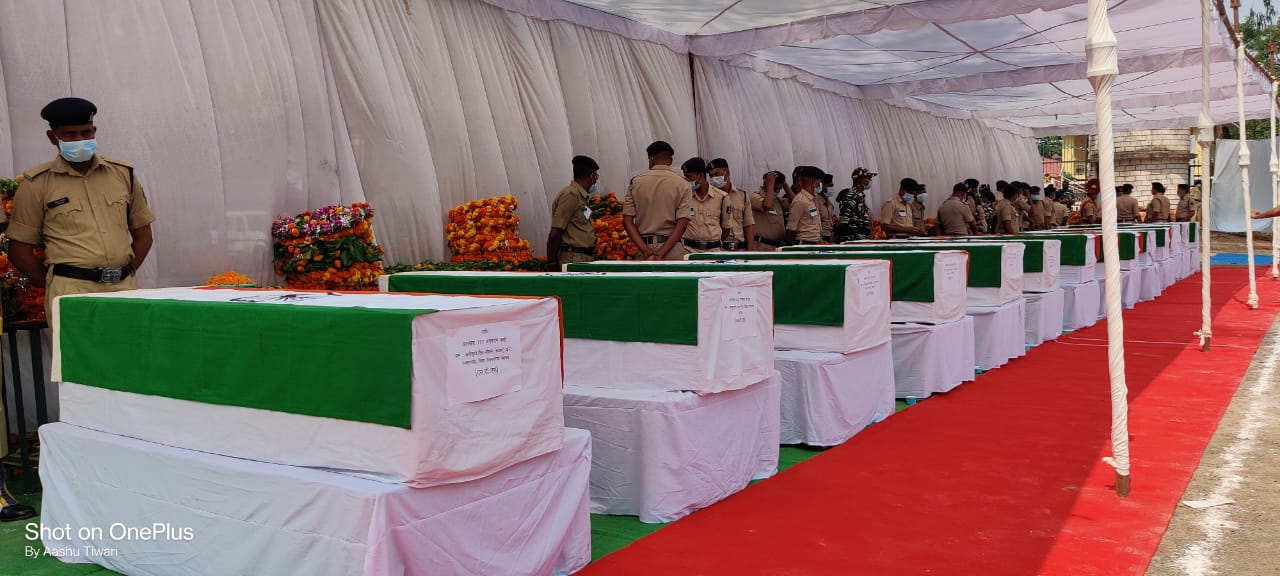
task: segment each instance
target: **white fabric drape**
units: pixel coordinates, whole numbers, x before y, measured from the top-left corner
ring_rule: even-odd
[[[713,59],[696,59],[700,115],[695,117],[693,81],[684,44],[659,34],[646,41],[562,19],[535,19],[477,0],[227,0],[220,2],[137,0],[114,2],[0,2],[0,174],[9,176],[54,158],[39,111],[48,101],[71,94],[95,101],[102,154],[132,161],[158,217],[155,248],[139,276],[143,286],[195,285],[221,270],[236,269],[267,285],[281,282],[272,272],[269,224],[277,216],[337,202],[369,201],[378,211],[374,229],[390,264],[447,258],[443,220],[449,208],[472,199],[511,193],[521,201],[522,234],[539,250],[549,225],[549,203],[570,178],[570,157],[590,154],[601,163],[601,192],[624,193],[631,174],[647,168],[644,147],[656,138],[671,142],[679,158],[725,156],[735,169],[739,186],[754,189],[766,168],[788,172],[797,164],[816,164],[836,175],[841,188],[857,165],[879,172],[876,184],[913,176],[932,186],[931,212],[957,179],[1035,179],[1039,171],[1032,142],[976,120],[948,120],[876,102],[855,100],[793,79],[776,79]]]
[[[1244,218],[1244,198],[1241,192],[1241,168],[1238,161],[1239,142],[1235,140],[1217,140],[1216,145],[1213,184],[1213,189],[1218,192],[1205,207],[1212,211],[1212,227],[1214,231],[1239,233],[1245,231],[1246,225],[1250,225],[1254,231],[1270,231],[1272,223],[1271,219],[1257,220]],[[1251,203],[1260,206],[1270,206],[1272,191],[1259,185],[1251,188]],[[1268,165],[1255,161],[1248,166],[1251,181],[1265,181],[1270,177]],[[1265,140],[1252,140],[1247,142],[1253,157],[1263,157],[1269,154],[1269,142]]]

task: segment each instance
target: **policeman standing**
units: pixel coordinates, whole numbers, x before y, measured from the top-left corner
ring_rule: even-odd
[[[598,195],[599,167],[597,162],[586,156],[577,156],[572,159],[573,181],[558,194],[552,205],[552,220],[548,237],[546,270],[558,272],[563,264],[594,261],[597,242],[589,202],[590,195]]]
[[[785,176],[778,171],[770,171],[763,176],[763,186],[751,195],[751,206],[755,227],[754,250],[773,251],[786,244],[786,217],[791,205],[791,199],[782,194]]]
[[[815,190],[819,189],[824,174],[820,169],[810,166],[799,166],[793,172],[793,181],[799,190],[792,204],[786,225],[786,231],[789,243],[799,245],[815,245],[821,243],[821,216],[815,200]]]
[[[629,237],[638,249],[636,260],[682,260],[685,253],[682,242],[685,231],[689,224],[692,208],[692,188],[689,182],[672,168],[674,149],[665,141],[656,141],[646,148],[650,170],[633,177],[624,201],[623,223]]]
[[[716,158],[709,163],[709,180],[710,184],[726,193],[729,213],[728,231],[725,235],[723,248],[728,251],[754,250],[755,236],[755,219],[750,196],[744,191],[734,186],[731,173],[726,159]]]
[[[153,245],[151,224],[155,220],[132,165],[124,161],[101,156],[96,153],[96,128],[92,122],[97,109],[91,102],[77,98],[63,98],[51,102],[40,113],[49,124],[48,139],[60,152],[56,159],[27,171],[16,193],[8,235],[11,241],[10,256],[12,263],[36,285],[46,287],[46,311],[49,318],[56,298],[62,295],[122,291],[136,288],[135,275]],[[44,242],[47,260],[42,267],[35,254],[35,247]]]

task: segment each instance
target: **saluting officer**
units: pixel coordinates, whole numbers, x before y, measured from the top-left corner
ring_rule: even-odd
[[[10,259],[35,285],[46,287],[46,311],[50,317],[54,300],[61,295],[119,291],[137,288],[134,276],[152,247],[152,224],[155,220],[132,164],[96,154],[96,128],[92,120],[98,109],[89,101],[78,98],[62,98],[49,103],[40,113],[50,128],[47,132],[48,141],[60,151],[57,158],[25,172],[14,199],[13,212],[7,232],[11,242]],[[33,250],[43,241],[46,249],[46,268],[42,268]]]

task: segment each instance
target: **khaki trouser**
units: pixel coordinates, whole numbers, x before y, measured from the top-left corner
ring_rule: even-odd
[[[558,256],[558,261],[562,264],[593,262],[596,256],[567,250],[561,250]]]
[[[109,284],[57,276],[51,273],[47,276],[46,285],[46,297],[45,301],[46,317],[51,326],[54,322],[53,305],[56,298],[65,295],[114,292],[137,289],[136,280],[133,274],[116,284]]]
[[[682,243],[677,243],[666,256],[663,260],[683,260],[687,249]],[[656,252],[662,247],[662,243],[653,243],[648,245],[650,249]],[[637,253],[637,259],[643,259],[641,254]]]

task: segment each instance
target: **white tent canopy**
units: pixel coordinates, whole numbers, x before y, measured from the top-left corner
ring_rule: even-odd
[[[967,178],[1037,181],[1042,172],[1032,135],[1093,132],[1092,94],[1084,72],[1085,1],[1056,0],[788,0],[369,0],[88,1],[0,3],[0,175],[12,175],[54,158],[38,110],[51,99],[74,94],[96,102],[101,152],[133,161],[158,216],[155,248],[139,276],[144,285],[189,285],[231,268],[272,284],[269,223],[275,217],[330,203],[368,201],[379,211],[374,229],[392,264],[446,258],[444,215],[452,206],[478,198],[511,193],[521,201],[522,234],[539,247],[549,227],[549,203],[570,178],[570,157],[592,155],[602,164],[602,190],[623,194],[630,175],[646,167],[644,147],[655,138],[672,142],[679,160],[696,155],[728,158],[738,186],[754,190],[764,171],[811,163],[833,173],[840,187],[859,165],[879,173],[869,198],[874,207],[907,176],[934,188],[927,207],[935,209],[954,182]],[[1117,129],[1195,125],[1199,12],[1191,2],[1112,0],[1112,14],[1120,41],[1120,75],[1115,89]],[[1216,24],[1214,92],[1217,118],[1231,118],[1233,77],[1221,24]],[[1268,113],[1267,85],[1251,70],[1247,113],[1260,118]]]
[[[1085,76],[1086,2],[1075,0],[978,0],[874,1],[792,0],[784,3],[765,0],[486,0],[537,18],[555,18],[655,41],[780,78],[791,78],[850,97],[877,100],[950,118],[981,118],[991,125],[1024,134],[1047,135],[1086,134],[1094,132],[1093,92]],[[1200,101],[1200,17],[1198,3],[1149,0],[1110,0],[1108,13],[1119,40],[1119,74],[1114,91],[1116,130],[1195,127]],[[1215,112],[1224,118],[1234,111],[1235,79],[1231,63],[1234,52],[1227,27],[1218,21],[1212,42],[1213,60],[1222,64],[1211,77]],[[1250,70],[1245,113],[1251,118],[1268,117],[1269,82],[1256,70]]]

